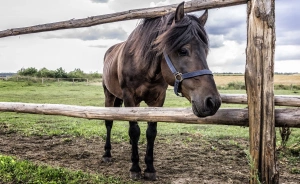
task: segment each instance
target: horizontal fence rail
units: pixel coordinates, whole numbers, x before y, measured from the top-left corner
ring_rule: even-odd
[[[150,18],[162,16],[171,12],[175,11],[177,4],[172,5],[158,7],[138,9],[131,10],[110,14],[95,16],[90,17],[81,19],[73,19],[66,21],[57,22],[20,28],[16,28],[0,31],[0,38],[5,37],[18,35],[57,30],[87,27],[108,23],[113,22],[128,20],[146,18]],[[207,9],[224,7],[248,3],[248,0],[211,0],[207,1],[203,0],[193,0],[185,3],[185,13]]]
[[[275,95],[274,98],[274,102],[276,106],[285,106],[296,107],[300,107],[300,96],[282,95]],[[222,103],[240,104],[247,104],[247,95],[239,94],[221,94]]]
[[[169,122],[193,124],[214,124],[225,125],[248,126],[249,119],[248,118],[248,109],[221,109],[213,116],[202,118],[195,116],[190,108],[180,108],[150,107],[135,107],[131,108],[127,107],[126,108],[108,107],[76,106],[72,105],[50,104],[19,103],[7,102],[0,102],[0,111],[5,112],[32,113],[32,114],[59,115],[73,117],[90,119],[111,120],[138,121],[150,121]],[[290,108],[288,109],[275,109],[275,123],[277,127],[295,127],[300,128],[300,108]]]

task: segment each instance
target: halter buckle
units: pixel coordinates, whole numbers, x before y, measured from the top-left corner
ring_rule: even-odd
[[[183,80],[182,75],[182,73],[178,72],[174,74],[175,78],[176,81],[181,82]]]

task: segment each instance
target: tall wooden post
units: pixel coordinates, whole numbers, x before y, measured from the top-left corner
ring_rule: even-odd
[[[245,75],[246,86],[248,98],[249,112],[250,145],[251,163],[251,172],[250,183],[254,184],[258,183],[273,184],[279,183],[279,177],[276,165],[276,156],[275,152],[276,148],[275,134],[274,91],[274,86],[273,82],[274,78],[274,62],[275,40],[275,0],[249,0],[248,5],[247,16],[248,20],[247,35],[247,53]]]

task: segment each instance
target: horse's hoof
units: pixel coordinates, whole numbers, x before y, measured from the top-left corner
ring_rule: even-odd
[[[144,178],[147,180],[155,181],[157,179],[156,176],[156,172],[152,173],[146,172],[144,174]]]
[[[130,178],[133,180],[139,180],[141,177],[141,172],[130,172]]]
[[[102,157],[102,161],[106,163],[112,162],[112,157]]]

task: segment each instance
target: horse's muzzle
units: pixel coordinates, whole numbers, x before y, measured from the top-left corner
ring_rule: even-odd
[[[203,102],[193,101],[192,99],[192,106],[193,112],[196,116],[201,117],[211,116],[215,114],[221,105],[221,101],[220,97],[206,97]]]

